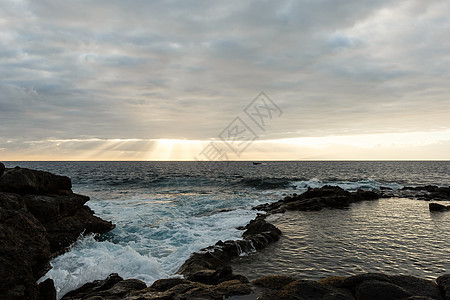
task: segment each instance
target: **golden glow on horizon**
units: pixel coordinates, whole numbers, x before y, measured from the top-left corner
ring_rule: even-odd
[[[351,160],[357,159],[378,160],[400,159],[411,160],[418,159],[450,160],[450,130],[430,132],[385,133],[316,137],[304,137],[255,141],[239,157],[231,151],[227,151],[228,159],[233,160]],[[203,160],[199,153],[212,141],[174,139],[76,139],[32,141],[23,142],[28,146],[11,150],[0,146],[0,156],[2,160],[144,160],[164,161],[179,160],[192,161],[198,159]],[[226,150],[226,145],[221,141],[213,141],[218,146]],[[8,145],[17,141],[8,141]]]

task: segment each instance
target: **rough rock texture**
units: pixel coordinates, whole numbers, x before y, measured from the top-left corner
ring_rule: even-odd
[[[350,291],[345,289],[339,288],[326,284],[310,280],[296,280],[298,279],[288,277],[280,279],[279,277],[271,276],[266,276],[265,280],[267,284],[264,286],[270,288],[265,291],[262,296],[258,298],[262,300],[283,299],[344,299],[352,300],[355,299]],[[281,283],[288,282],[287,284],[275,285],[271,287],[269,283],[271,280]],[[258,279],[253,283],[260,285],[262,279]]]
[[[0,178],[4,173],[5,169],[5,165],[4,164],[0,162]]]
[[[348,192],[339,187],[333,186],[325,186],[321,188],[308,189],[305,193],[299,195],[295,194],[287,197],[277,202],[269,204],[263,204],[255,207],[253,209],[265,211],[269,213],[281,213],[288,210],[311,211],[317,211],[326,208],[340,209],[349,207],[351,203],[362,201],[379,199],[380,195],[373,191],[365,191],[359,190],[355,192]]]
[[[51,248],[51,252],[53,256],[61,253],[77,239],[82,234],[97,233],[102,234],[111,230],[115,227],[111,222],[105,221],[95,216],[93,211],[85,204],[89,199],[89,197],[76,194],[68,195],[24,195],[22,196],[28,209],[46,229]]]
[[[436,281],[443,295],[445,300],[450,300],[450,274],[445,274],[445,275],[438,277]]]
[[[71,189],[72,185],[69,177],[56,175],[48,172],[32,170],[29,169],[17,167],[13,169],[7,169],[5,173],[0,178],[0,192],[9,192],[21,194],[68,194],[72,193]]]
[[[133,300],[188,299],[222,299],[233,296],[243,296],[235,299],[259,299],[264,300],[281,299],[294,299],[361,300],[382,299],[391,300],[396,299],[412,300],[427,299],[444,300],[445,291],[449,292],[450,275],[445,275],[438,278],[439,286],[431,281],[409,276],[399,275],[391,276],[375,273],[368,273],[351,276],[346,278],[337,276],[325,278],[319,281],[303,280],[286,276],[264,276],[250,283],[235,279],[228,279],[222,282],[208,284],[180,278],[160,279],[147,288],[143,282],[134,279],[124,280],[116,274],[111,274],[106,280],[99,280],[86,284],[80,288],[65,295],[63,300],[94,299],[114,300],[123,299]]]
[[[409,187],[405,187],[399,190],[383,190],[383,197],[399,197],[412,198],[429,201],[432,200],[440,201],[441,200],[450,200],[450,187],[440,187],[432,185],[426,185],[428,186]]]
[[[25,205],[25,201],[19,195],[0,193],[0,272],[1,276],[0,285],[0,299],[35,299],[37,294],[37,289],[36,280],[40,278],[50,267],[49,263],[51,252],[46,230],[44,226],[28,211]]]
[[[190,258],[181,266],[177,273],[185,276],[188,278],[193,278],[202,277],[203,275],[197,276],[196,273],[200,272],[204,273],[209,270],[213,272],[226,266],[231,259],[245,253],[251,252],[263,248],[269,244],[278,240],[281,234],[280,230],[271,224],[267,223],[262,217],[257,217],[256,219],[251,221],[245,228],[246,230],[243,234],[243,239],[234,241],[217,242],[214,246],[210,246],[192,254]]]
[[[444,299],[439,287],[434,282],[410,276],[399,275],[391,276],[375,273],[367,273],[352,276],[345,278],[336,276],[325,278],[316,282],[307,280],[298,280],[294,278],[285,276],[266,276],[254,281],[252,284],[266,288],[263,295],[260,299],[355,299],[360,300],[377,299],[435,299],[440,300]]]
[[[71,192],[71,182],[69,178],[41,171],[17,168],[7,169],[0,178],[0,299],[50,299],[54,289],[49,286],[54,284],[50,281],[43,283],[38,287],[36,281],[50,269],[49,260],[54,256],[61,253],[83,233],[104,233],[114,228],[113,224],[94,216],[93,211],[84,205],[90,198],[75,194]]]
[[[429,210],[432,211],[436,211],[440,212],[449,211],[450,209],[450,204],[449,206],[441,205],[443,204],[433,203],[429,203]]]
[[[225,297],[240,295],[246,295],[252,292],[250,284],[242,282],[238,280],[229,280],[214,285],[195,282],[179,278],[164,279],[158,280],[151,286],[147,288],[144,282],[134,279],[124,280],[116,274],[111,274],[106,280],[99,280],[84,285],[80,288],[70,292],[61,299],[66,300],[93,299],[100,297],[105,300],[136,299],[156,300],[167,299],[222,299]]]

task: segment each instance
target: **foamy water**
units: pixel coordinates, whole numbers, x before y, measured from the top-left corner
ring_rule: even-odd
[[[22,166],[70,176],[74,184],[74,191],[92,197],[88,204],[99,216],[116,224],[116,229],[96,240],[91,235],[78,241],[70,251],[52,260],[52,269],[41,279],[50,278],[54,279],[59,298],[69,291],[94,280],[102,279],[114,272],[125,278],[138,278],[150,284],[156,280],[173,276],[190,254],[219,240],[239,239],[242,233],[235,228],[246,224],[257,215],[251,208],[256,205],[279,200],[286,194],[302,193],[309,187],[320,187],[327,184],[339,186],[348,190],[388,187],[395,189],[408,185],[430,184],[445,185],[450,181],[450,162],[270,162],[256,166],[249,162],[237,162],[205,164],[189,162],[12,162],[7,167]],[[395,213],[403,212],[403,217],[393,216],[385,226],[378,215],[385,216],[389,211],[389,207],[379,206],[385,200],[356,206],[344,211],[325,211],[307,214],[308,218],[279,220],[280,229],[286,232],[281,241],[270,247],[280,246],[276,251],[286,255],[277,257],[273,252],[274,261],[250,266],[247,276],[260,267],[261,274],[276,271],[289,273],[292,268],[308,271],[296,274],[313,278],[342,270],[342,275],[372,268],[376,259],[371,260],[371,252],[364,252],[371,247],[356,247],[365,243],[357,238],[369,237],[370,230],[357,230],[376,221],[378,227],[370,229],[380,236],[395,232],[395,223],[424,228],[437,224],[448,232],[448,222],[438,222],[436,218],[425,218],[420,214],[427,213],[426,202],[419,201],[392,203]],[[425,255],[416,257],[417,264],[434,264],[439,267],[431,272],[449,268],[441,264],[445,251],[434,251],[436,244],[440,247],[449,241],[436,239],[418,238],[403,241],[412,253],[418,250]],[[393,238],[387,238],[377,245],[387,250],[376,255],[381,258],[386,254],[393,270],[406,271],[410,266],[402,263],[405,252],[395,255],[398,246]],[[300,257],[299,261],[287,263],[291,257]],[[346,253],[351,253],[347,260],[341,259]],[[271,182],[269,189],[264,182]]]

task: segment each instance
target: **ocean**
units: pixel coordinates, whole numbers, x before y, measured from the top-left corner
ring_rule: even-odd
[[[100,217],[116,224],[116,228],[97,240],[92,236],[81,237],[68,252],[51,260],[52,269],[41,279],[53,278],[59,297],[85,283],[104,278],[111,273],[116,273],[125,278],[138,278],[149,284],[158,279],[172,277],[191,253],[222,240],[239,239],[243,233],[235,228],[246,224],[258,214],[251,207],[264,203],[277,201],[289,194],[303,192],[309,187],[320,187],[327,184],[339,186],[347,190],[390,188],[395,190],[407,186],[430,185],[448,186],[450,182],[450,162],[388,161],[372,162],[293,161],[256,164],[249,162],[4,162],[7,167],[21,166],[68,176],[72,179],[74,192],[90,196],[91,200],[87,203]],[[268,220],[280,228],[284,234],[280,241],[257,253],[244,254],[233,265],[234,272],[253,278],[269,274],[285,274],[307,279],[317,279],[332,275],[344,276],[361,272],[385,272],[391,274],[408,274],[432,279],[449,271],[448,253],[450,249],[450,213],[429,213],[427,201],[396,198],[354,204],[350,209],[292,213],[270,216]]]

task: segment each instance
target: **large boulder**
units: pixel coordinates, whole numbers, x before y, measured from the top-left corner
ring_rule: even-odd
[[[7,169],[5,173],[0,178],[0,192],[9,192],[23,194],[70,194],[72,185],[69,177],[56,175],[48,172],[27,169],[17,167],[12,169]]]
[[[76,194],[68,195],[55,195],[51,196],[43,195],[22,195],[28,209],[45,227],[48,235],[48,238],[53,256],[62,253],[82,234],[88,234],[92,233],[101,234],[108,232],[115,227],[111,222],[103,220],[95,215],[93,211],[85,204],[89,199],[89,197]]]
[[[265,300],[280,299],[278,300],[289,299],[294,299],[305,300],[310,299],[349,300],[354,300],[352,293],[348,290],[343,289],[339,289],[332,286],[321,284],[317,282],[309,280],[296,280],[285,285],[280,289],[266,291],[262,296],[257,299]]]
[[[50,258],[63,252],[83,234],[93,233],[101,234],[109,231],[115,227],[111,222],[105,221],[95,216],[93,211],[85,204],[90,198],[72,193],[71,188],[71,182],[68,177],[60,176],[45,172],[18,168],[8,169],[0,178],[0,273],[2,277],[0,281],[0,299],[51,299],[54,293],[53,282],[49,281],[44,282],[38,287],[36,281],[50,269]]]
[[[415,295],[402,288],[392,283],[384,281],[372,280],[367,280],[360,284],[356,289],[355,295],[356,299],[361,300],[377,300],[381,299],[386,300],[402,300]]]
[[[441,293],[437,284],[430,280],[415,277],[406,275],[394,275],[390,276],[391,282],[397,286],[401,287],[413,295],[416,296],[426,297],[439,300],[443,299]]]

